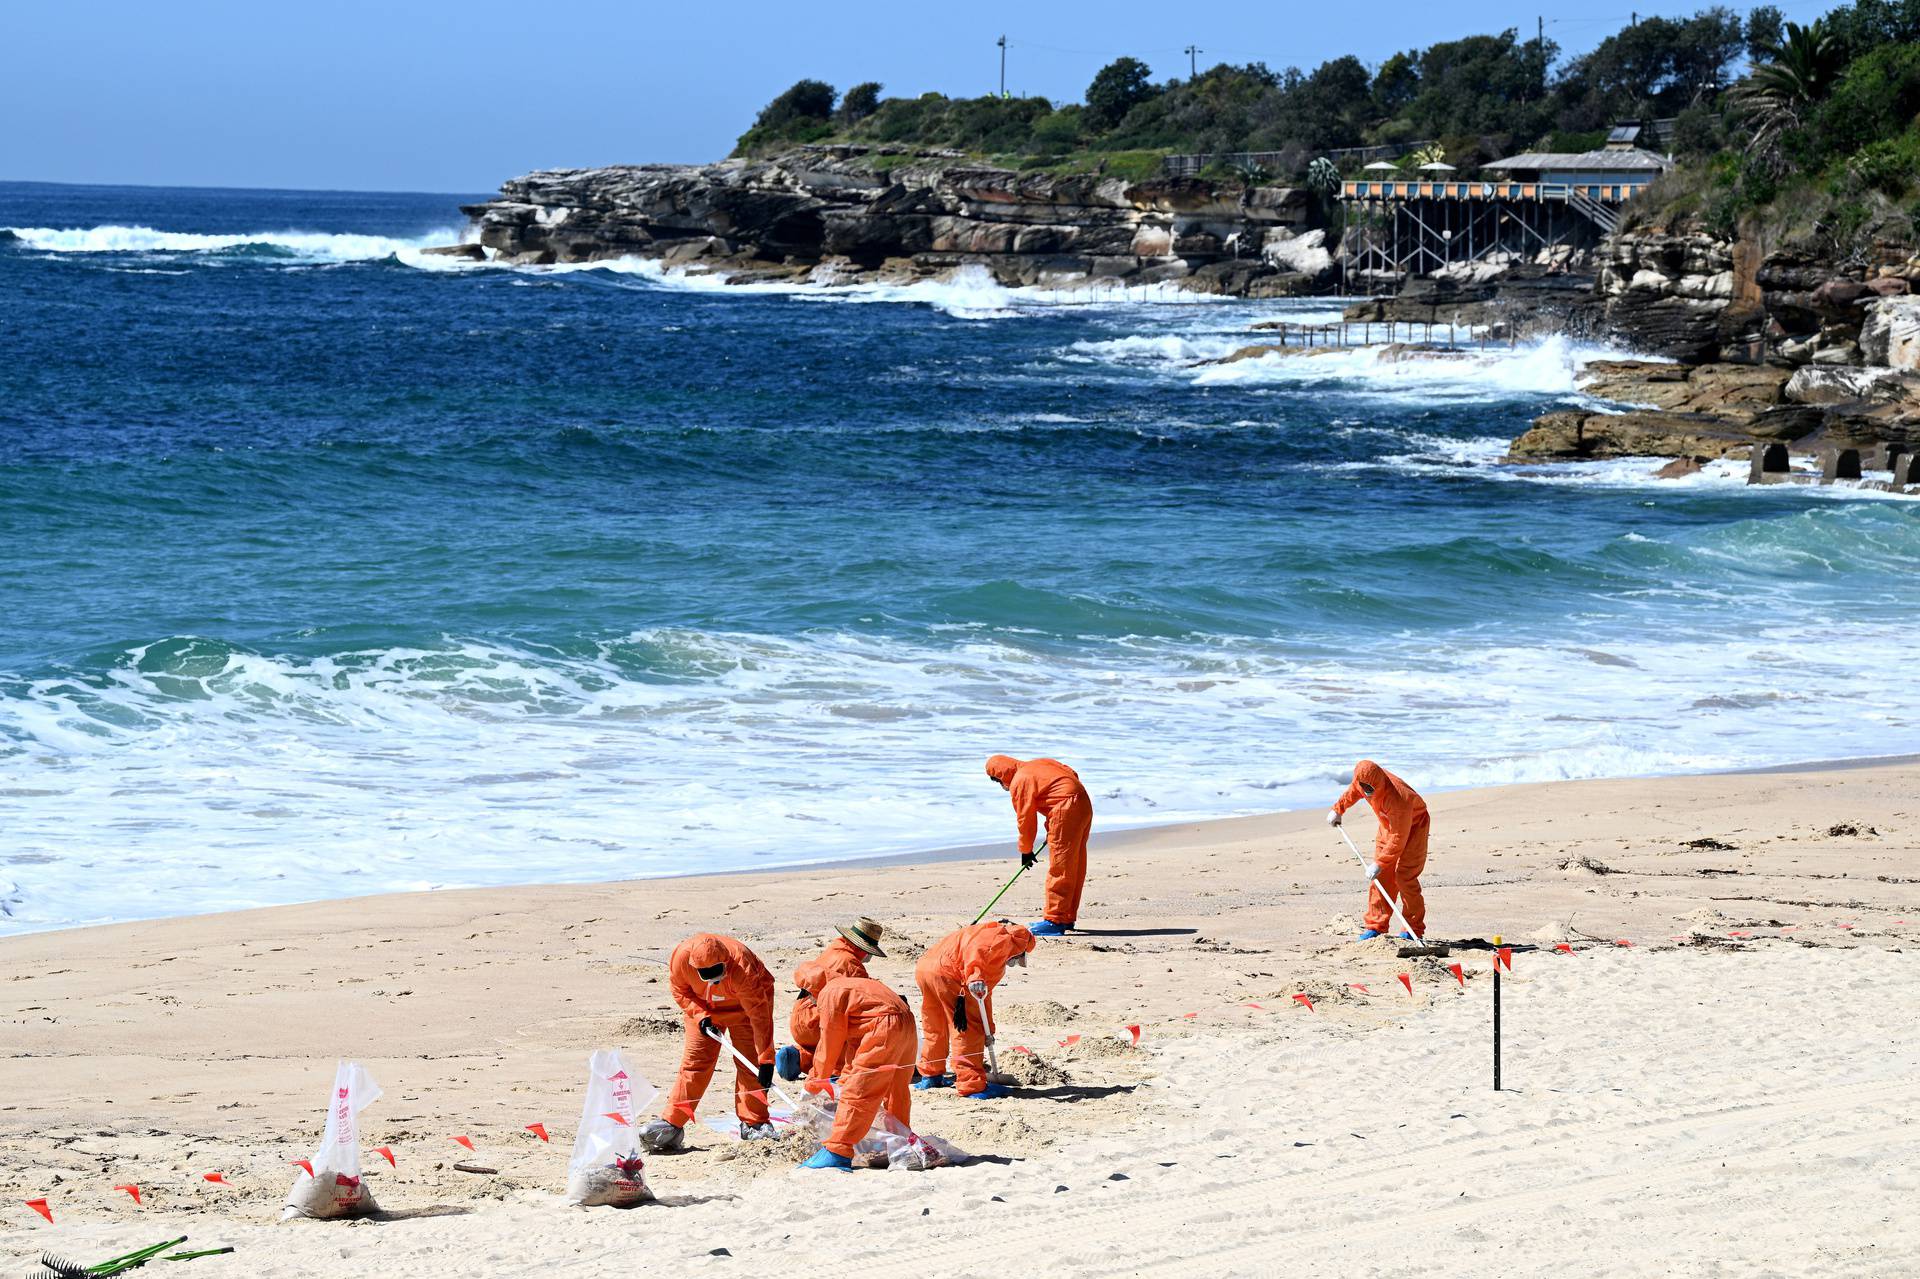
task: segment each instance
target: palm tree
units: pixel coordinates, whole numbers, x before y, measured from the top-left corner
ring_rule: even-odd
[[[1756,68],[1734,91],[1736,102],[1754,128],[1748,151],[1771,150],[1781,134],[1800,125],[1807,108],[1827,97],[1845,65],[1844,53],[1830,23],[1823,17],[1804,27],[1796,23],[1786,23],[1784,38],[1770,50],[1774,60]]]

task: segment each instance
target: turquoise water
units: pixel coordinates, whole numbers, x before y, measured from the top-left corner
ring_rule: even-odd
[[[1072,300],[966,281],[894,290],[728,289],[631,262],[590,269],[463,266],[417,252],[460,235],[459,197],[50,187],[0,186],[0,644],[0,930],[18,930],[408,888],[650,875],[907,851],[1010,837],[1004,797],[979,771],[988,753],[1057,754],[1081,769],[1106,826],[1326,803],[1362,753],[1427,786],[1650,773],[1920,750],[1920,714],[1896,690],[1912,637],[1920,520],[1911,502],[1827,490],[1747,490],[1731,472],[1656,482],[1647,463],[1517,469],[1498,462],[1504,443],[1542,409],[1571,402],[1581,349],[1556,341],[1445,364],[1382,364],[1372,351],[1208,367],[1262,318],[1330,316],[1335,304]]]

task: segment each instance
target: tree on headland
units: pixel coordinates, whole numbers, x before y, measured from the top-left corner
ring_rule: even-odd
[[[1149,67],[1136,59],[1124,55],[1101,69],[1086,92],[1086,113],[1088,122],[1096,128],[1105,129],[1119,124],[1133,108],[1153,96]]]
[[[816,79],[802,79],[771,101],[760,113],[756,121],[756,128],[779,128],[797,121],[825,121],[831,117],[837,96],[833,86]]]
[[[847,91],[842,100],[839,113],[841,119],[847,123],[852,124],[871,116],[878,107],[883,86],[880,82],[868,81],[856,85]]]

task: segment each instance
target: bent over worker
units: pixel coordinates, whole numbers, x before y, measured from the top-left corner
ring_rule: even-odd
[[[744,1140],[775,1138],[765,1097],[773,1078],[774,1051],[772,1013],[775,989],[773,978],[758,957],[742,941],[723,935],[700,932],[676,946],[669,959],[670,992],[684,1014],[685,1038],[680,1069],[662,1116],[642,1129],[642,1144],[654,1152],[681,1148],[686,1125],[693,1120],[723,1047],[715,1036],[724,1032],[743,1056],[758,1064],[757,1071],[735,1062],[735,1107]]]
[[[837,1099],[833,1127],[821,1147],[803,1166],[811,1168],[849,1168],[855,1145],[868,1133],[881,1109],[904,1125],[910,1124],[911,1078],[916,1046],[915,1023],[905,999],[878,981],[863,977],[840,977],[829,980],[817,994],[820,1037],[806,1087],[809,1092],[828,1092]]]
[[[1355,765],[1353,781],[1328,814],[1328,825],[1339,826],[1346,811],[1364,799],[1377,817],[1374,878],[1385,895],[1369,886],[1369,899],[1359,940],[1367,940],[1381,935],[1390,929],[1392,910],[1386,896],[1398,898],[1411,938],[1425,938],[1424,900],[1419,879],[1427,860],[1430,819],[1425,801],[1409,784],[1373,761],[1364,758]]]
[[[781,1047],[776,1055],[776,1071],[783,1079],[794,1080],[811,1069],[813,1051],[821,1036],[816,999],[821,989],[835,977],[869,977],[865,962],[868,957],[886,958],[878,942],[883,932],[881,924],[863,916],[851,925],[835,925],[840,937],[828,944],[817,957],[801,964],[795,970],[792,977],[800,995],[790,1014],[789,1025],[792,1043]]]
[[[985,1099],[1006,1095],[1005,1087],[989,1081],[985,1067],[985,1038],[994,1031],[992,993],[1010,963],[1024,964],[1037,943],[1030,929],[1002,921],[965,926],[946,937],[920,957],[914,974],[922,996],[921,1028],[922,1038],[918,1069],[922,1078],[912,1086],[922,1089],[955,1086],[962,1097]]]
[[[1045,895],[1044,919],[1029,926],[1034,936],[1059,936],[1076,925],[1087,869],[1087,847],[1094,815],[1090,798],[1074,769],[1048,757],[1023,761],[1004,755],[993,755],[986,763],[986,774],[1008,791],[1016,818],[1019,852],[1023,868],[1033,865],[1038,819],[1044,815],[1049,859]]]

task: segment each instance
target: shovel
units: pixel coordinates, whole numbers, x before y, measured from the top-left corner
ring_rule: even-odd
[[[972,923],[979,924],[1024,872],[1026,868],[1025,860],[1003,887],[975,918]],[[1045,839],[1034,849],[1033,856],[1037,859],[1046,849]]]
[[[1351,839],[1342,824],[1335,828],[1369,873],[1369,882],[1372,888],[1378,891],[1390,907],[1392,919],[1404,933],[1412,936],[1414,931],[1406,920],[1400,904],[1378,880],[1374,865],[1368,861]],[[1445,957],[1449,952],[1447,946],[1430,944],[1423,938],[1415,937],[1414,944],[1398,947],[1398,957],[1407,958],[1436,955]]]
[[[983,998],[971,995],[979,1012],[987,1057],[988,1077],[990,1082],[999,1083],[1009,1083],[1014,1082],[1011,1077],[1003,1075],[999,1068],[995,1043],[995,1036],[991,1030]]]
[[[711,1037],[721,1044],[742,1067],[758,1078],[759,1066],[742,1055],[731,1042],[730,1037],[718,1032],[709,1032]],[[770,1085],[768,1090],[774,1094],[794,1112],[798,1112],[801,1108],[791,1097],[776,1085]]]

